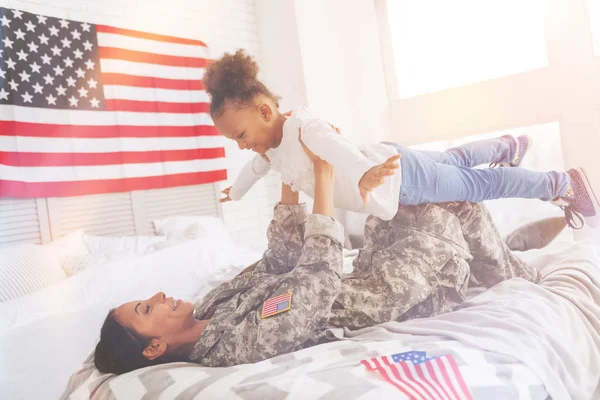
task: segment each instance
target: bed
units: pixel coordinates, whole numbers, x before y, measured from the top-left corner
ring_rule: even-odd
[[[0,381],[4,397],[14,399],[143,399],[242,398],[336,399],[405,398],[398,390],[362,364],[362,360],[413,350],[426,351],[428,355],[452,355],[474,399],[587,399],[600,397],[598,360],[600,356],[600,251],[593,242],[573,242],[571,231],[565,230],[549,247],[520,254],[546,274],[541,286],[518,280],[507,281],[484,293],[470,292],[473,297],[456,311],[434,318],[386,324],[370,329],[346,334],[352,339],[325,344],[284,355],[252,365],[211,369],[188,363],[178,363],[147,368],[120,376],[100,373],[93,368],[91,356],[104,317],[110,308],[136,298],[145,298],[161,290],[173,296],[191,300],[202,296],[220,282],[233,276],[261,256],[259,249],[244,249],[232,241],[206,237],[181,240],[151,253],[109,262],[80,272],[54,285],[24,296],[0,303]],[[553,207],[525,201],[510,200],[488,203],[502,233],[506,234],[527,222],[560,215]],[[346,214],[340,217],[348,227],[348,235],[360,236],[352,227],[360,225],[362,216]],[[348,250],[345,259],[345,270],[349,270],[356,250]],[[204,206],[219,212],[212,197]]]
[[[600,251],[591,243],[555,242],[549,249],[530,251],[522,255],[548,274],[541,287],[519,280],[509,281],[473,298],[457,311],[436,318],[389,324],[353,333],[353,339],[317,346],[252,365],[212,369],[186,363],[179,363],[147,368],[117,377],[98,373],[91,364],[91,355],[103,318],[110,307],[134,298],[143,298],[159,290],[184,298],[200,297],[221,280],[233,275],[258,256],[250,250],[236,255],[236,259],[218,259],[223,253],[215,253],[214,243],[207,246],[191,241],[142,257],[114,263],[82,272],[60,285],[0,305],[3,326],[0,332],[0,351],[3,355],[1,383],[4,397],[13,399],[58,398],[65,391],[62,398],[133,399],[241,398],[246,399],[284,398],[342,398],[346,399],[403,398],[393,387],[363,366],[360,360],[415,349],[434,355],[451,354],[456,360],[474,399],[541,399],[592,398],[599,393],[597,360],[600,346]],[[519,328],[528,317],[532,304],[538,311],[525,329]],[[497,329],[482,337],[479,328],[484,323]],[[535,345],[535,352],[523,352],[523,346]],[[512,293],[515,297],[509,302],[505,293]],[[211,272],[202,268],[211,262]],[[568,323],[556,324],[567,317]]]

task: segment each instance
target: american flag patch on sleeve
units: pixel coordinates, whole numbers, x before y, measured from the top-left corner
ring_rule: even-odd
[[[277,314],[282,313],[291,309],[292,293],[293,292],[289,292],[266,300],[263,304],[261,316],[263,319]]]

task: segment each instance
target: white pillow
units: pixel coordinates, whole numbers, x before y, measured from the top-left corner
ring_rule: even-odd
[[[60,258],[60,264],[67,276],[71,276],[85,269],[118,261],[134,258],[140,254],[135,253],[118,253],[113,255],[103,254],[90,254],[82,256],[66,256]]]
[[[228,233],[222,220],[216,217],[202,216],[174,216],[159,220],[152,221],[157,235],[164,235],[170,240],[187,240],[210,239],[215,240],[232,241]]]
[[[131,236],[117,237],[101,236],[83,235],[83,240],[88,250],[91,255],[103,255],[109,257],[122,254],[144,254],[150,246],[168,239],[164,236]]]
[[[61,250],[65,251],[66,247],[60,246],[44,246],[29,244],[18,245],[0,248],[0,302],[25,295],[52,285],[65,278],[66,276],[59,262],[59,255]]]
[[[89,252],[83,240],[84,234],[82,230],[78,230],[70,233],[50,243],[43,245],[43,246],[53,250],[57,253],[59,257],[64,256],[83,256],[89,254]]]

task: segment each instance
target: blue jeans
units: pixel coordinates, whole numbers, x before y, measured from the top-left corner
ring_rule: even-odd
[[[496,138],[473,142],[442,152],[412,150],[399,144],[388,142],[383,142],[396,148],[401,157],[401,168],[402,178],[400,198],[400,205],[415,205],[425,203],[460,201],[480,202],[486,200],[505,198],[532,198],[544,200],[552,200],[565,194],[570,184],[570,176],[565,172],[538,172],[516,167],[473,169],[472,167],[493,162],[507,162],[514,158],[516,149],[515,142],[507,138]]]

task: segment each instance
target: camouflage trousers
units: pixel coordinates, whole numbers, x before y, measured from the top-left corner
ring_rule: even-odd
[[[364,247],[354,261],[354,271],[343,278],[341,290],[333,305],[329,322],[330,326],[358,329],[390,321],[401,321],[412,318],[432,316],[450,311],[465,299],[466,291],[469,286],[483,286],[488,288],[504,280],[519,277],[536,283],[539,279],[538,271],[525,263],[510,251],[500,236],[486,207],[479,203],[462,202],[409,206],[400,206],[397,215],[388,222],[372,216],[366,220]]]

